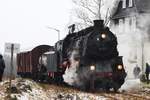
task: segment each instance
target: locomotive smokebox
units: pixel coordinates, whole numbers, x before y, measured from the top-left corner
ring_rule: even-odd
[[[94,28],[96,29],[100,29],[104,28],[104,20],[94,20]]]

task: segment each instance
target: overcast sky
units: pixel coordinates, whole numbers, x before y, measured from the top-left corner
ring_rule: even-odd
[[[4,45],[6,42],[13,43],[17,43],[21,44],[21,49],[24,49],[36,46],[41,44],[45,44],[54,45],[54,44],[58,39],[58,35],[56,31],[47,28],[49,27],[53,27],[59,29],[61,34],[59,38],[63,38],[67,33],[67,26],[69,22],[70,18],[70,14],[72,5],[71,0],[0,0],[0,52],[3,53],[4,49]]]

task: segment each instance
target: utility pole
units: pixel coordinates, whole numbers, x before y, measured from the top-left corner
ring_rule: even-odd
[[[10,80],[9,85],[9,96],[11,93],[11,88],[13,75],[13,68],[14,70],[13,66],[14,68],[13,64],[13,60],[14,48],[14,44],[11,44],[11,59],[10,66],[11,64],[10,73],[9,82]]]
[[[142,52],[141,50],[142,54],[142,71],[144,74],[144,38],[145,37],[141,36],[141,48]]]
[[[5,43],[5,51],[6,53],[10,53],[11,55],[10,68],[9,82],[9,94],[11,94],[11,89],[12,79],[16,77],[15,76],[14,74],[16,73],[13,73],[14,69],[13,61],[14,53],[18,53],[20,50],[20,44],[12,43]]]
[[[47,28],[57,31],[58,35],[58,42],[60,39],[60,30],[52,27],[47,27]]]

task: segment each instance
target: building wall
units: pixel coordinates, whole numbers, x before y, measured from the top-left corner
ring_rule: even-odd
[[[149,16],[150,18],[150,14],[137,14],[137,16],[135,16],[123,18],[116,19],[115,22],[113,19],[113,25],[111,25],[111,30],[117,35],[118,39],[118,43],[119,55],[123,56],[124,59],[123,59],[126,70],[128,73],[128,78],[133,78],[133,69],[136,65],[137,63],[140,68],[141,68],[144,73],[145,71],[145,64],[147,61],[150,65],[150,51],[149,53],[150,47],[150,38],[149,40],[150,34],[150,24],[147,23],[150,23]],[[117,22],[119,23],[116,23]]]
[[[133,78],[133,68],[136,66],[137,62],[140,67],[140,63],[138,63],[138,60],[140,55],[136,55],[141,53],[138,52],[141,52],[139,43],[140,41],[139,37],[141,36],[138,34],[136,34],[136,16],[131,16],[133,17],[129,17],[117,19],[119,21],[115,21],[119,23],[114,23],[111,28],[111,29],[115,34],[116,32],[116,34],[118,38],[118,45],[119,55],[123,56],[123,60],[126,70],[126,71],[128,74],[127,78]]]

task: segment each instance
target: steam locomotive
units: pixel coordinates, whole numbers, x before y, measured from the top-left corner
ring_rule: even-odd
[[[126,75],[122,59],[122,56],[118,56],[119,54],[117,50],[117,39],[115,35],[109,30],[109,28],[104,26],[103,21],[104,20],[95,20],[94,22],[94,26],[89,27],[78,32],[70,32],[64,39],[57,42],[54,47],[49,47],[49,49],[45,50],[38,55],[38,52],[36,52],[37,58],[36,64],[32,65],[33,64],[32,59],[31,59],[31,63],[30,61],[25,61],[25,56],[20,56],[24,54],[24,52],[20,53],[17,54],[18,70],[18,74],[22,76],[25,76],[30,74],[34,79],[38,79],[39,81],[39,76],[42,80],[44,78],[51,81],[60,82],[64,81],[71,85],[88,90],[89,89],[102,88],[108,90],[111,88],[113,88],[115,92],[119,89],[124,82]],[[38,73],[40,69],[37,67],[39,63],[40,61],[40,64],[44,64],[47,70],[48,71],[38,74]],[[31,67],[29,71],[25,71],[24,65],[27,65]],[[28,57],[28,56],[33,56],[34,54],[29,55],[30,54],[30,52],[27,57],[32,58],[35,59],[35,57]],[[34,50],[40,51],[41,50],[33,49]],[[30,63],[31,64],[24,64],[26,63]],[[22,62],[23,64],[19,63]],[[43,76],[42,78],[40,77]]]

